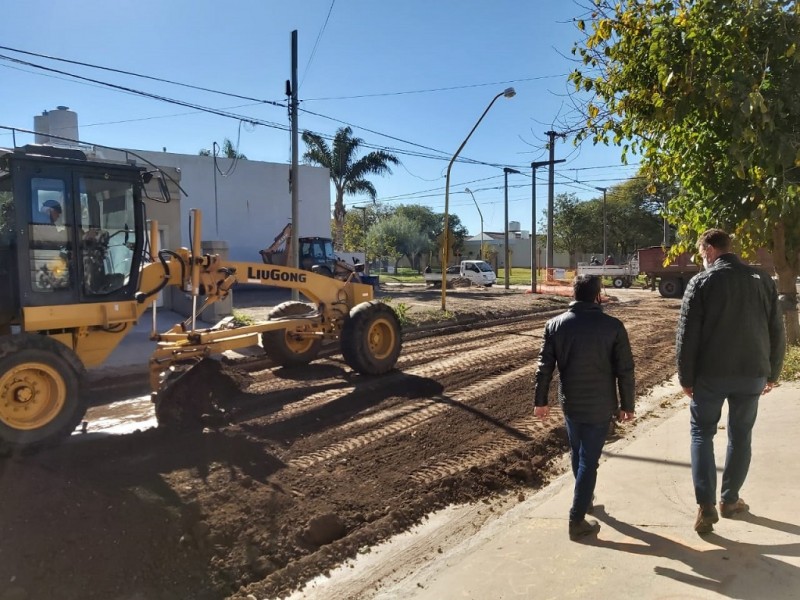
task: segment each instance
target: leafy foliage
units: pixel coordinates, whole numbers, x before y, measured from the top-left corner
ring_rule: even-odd
[[[344,127],[337,130],[331,147],[319,134],[308,131],[303,131],[302,138],[308,148],[302,157],[305,162],[329,168],[331,180],[336,190],[334,209],[334,245],[337,250],[343,249],[346,210],[344,204],[344,195],[366,194],[374,202],[377,196],[376,188],[366,177],[370,175],[392,174],[390,166],[400,164],[396,156],[382,150],[373,151],[359,158],[357,156],[363,144],[363,140],[353,136],[351,127]]]
[[[230,139],[225,138],[223,143],[221,155],[230,159],[239,159],[246,160],[247,158],[244,154],[237,151]],[[197,154],[201,156],[212,156],[212,150],[206,149],[201,149]]]
[[[798,189],[800,158],[800,90],[800,9],[794,0],[593,0],[589,21],[576,23],[585,36],[572,49],[584,65],[570,76],[577,89],[592,95],[585,109],[585,123],[576,138],[621,145],[623,159],[630,151],[639,155],[650,184],[677,185],[679,192],[669,203],[667,215],[678,230],[673,252],[688,249],[699,232],[714,226],[733,232],[745,253],[763,245],[772,250],[782,292],[793,295],[800,261],[800,207]],[[791,339],[798,340],[797,313],[788,324]]]

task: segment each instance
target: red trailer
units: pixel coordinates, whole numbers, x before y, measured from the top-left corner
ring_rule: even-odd
[[[692,254],[686,252],[681,254],[673,261],[666,266],[663,265],[669,248],[660,246],[638,249],[639,272],[646,275],[648,283],[652,290],[658,289],[662,297],[673,298],[682,298],[686,285],[693,275],[701,270],[700,266],[692,261]],[[759,249],[756,254],[756,260],[751,262],[772,274],[774,268],[771,254],[765,249]]]

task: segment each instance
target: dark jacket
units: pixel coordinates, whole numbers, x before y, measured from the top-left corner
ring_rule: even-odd
[[[627,333],[621,321],[603,313],[600,306],[594,303],[576,301],[571,303],[568,311],[549,321],[545,326],[544,341],[539,358],[535,389],[535,406],[547,405],[549,388],[557,364],[560,373],[559,398],[564,411],[570,418],[580,422],[597,424],[609,421],[619,408],[633,413],[635,396],[634,363]]]
[[[764,377],[773,382],[779,378],[785,351],[785,338],[782,317],[779,309],[775,283],[766,273],[744,264],[734,254],[724,254],[718,258],[710,268],[695,275],[688,284],[683,299],[676,341],[676,349],[679,380],[683,387],[694,387],[697,376],[726,377],[735,376]]]

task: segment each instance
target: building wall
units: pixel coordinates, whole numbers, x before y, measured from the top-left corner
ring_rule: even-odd
[[[162,152],[136,151],[156,165],[178,168],[181,174],[181,186],[187,195],[180,198],[180,239],[182,245],[188,245],[189,233],[189,211],[193,208],[201,208],[203,223],[203,239],[224,241],[229,244],[229,260],[261,262],[258,251],[268,246],[291,219],[291,192],[289,188],[290,165],[238,159],[234,168],[226,178],[216,173],[216,194],[213,157]],[[330,182],[328,170],[320,167],[301,165],[299,169],[299,235],[330,237]],[[217,164],[223,173],[230,171],[233,160],[217,158]]]
[[[531,238],[519,239],[509,235],[509,246],[511,267],[531,268]],[[496,258],[491,261],[493,266],[500,268],[504,266],[504,239],[485,242],[485,246],[490,246],[498,252]],[[539,268],[545,268],[546,258],[546,237],[538,235],[536,251],[536,260]],[[462,258],[469,259],[477,259],[480,248],[480,240],[466,240],[464,244],[464,252]],[[554,252],[553,268],[570,268],[569,254],[560,252]]]

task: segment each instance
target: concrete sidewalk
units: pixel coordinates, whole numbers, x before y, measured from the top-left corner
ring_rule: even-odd
[[[721,519],[713,533],[701,537],[693,531],[696,509],[690,472],[688,399],[681,400],[679,409],[659,423],[641,423],[631,438],[610,445],[599,470],[594,518],[601,523],[600,535],[578,542],[568,540],[567,516],[572,497],[573,478],[567,474],[457,545],[432,555],[417,572],[393,582],[383,581],[373,599],[444,599],[577,598],[695,598],[786,599],[800,597],[800,463],[796,440],[800,411],[800,383],[785,383],[762,398],[753,440],[753,458],[749,476],[741,493],[751,507],[750,513],[735,519]],[[715,440],[718,471],[724,462],[726,412]],[[325,595],[326,583],[317,581],[308,592]],[[334,572],[328,592],[333,592],[338,574]],[[358,577],[359,562],[348,569]]]

